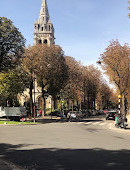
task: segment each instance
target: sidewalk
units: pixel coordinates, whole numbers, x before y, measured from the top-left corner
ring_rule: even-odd
[[[117,130],[119,132],[123,132],[130,133],[130,115],[125,116],[127,117],[128,121],[128,123],[127,121],[128,125],[126,129],[120,128],[116,128],[115,126],[115,122],[113,122],[113,123],[110,127],[109,125],[109,129],[113,130]]]
[[[130,124],[130,114],[126,116],[128,120],[128,124]]]

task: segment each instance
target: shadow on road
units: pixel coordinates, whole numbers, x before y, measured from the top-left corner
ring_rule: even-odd
[[[103,170],[110,169],[114,170],[116,169],[120,170],[124,169],[126,170],[130,169],[130,150],[121,150],[117,151],[111,150],[104,150],[99,148],[91,149],[66,149],[50,148],[46,149],[42,148],[40,149],[26,150],[19,149],[22,147],[24,147],[24,145],[16,145],[4,144],[0,144],[0,156],[4,159],[8,161],[29,170],[35,169],[33,170],[86,170]]]

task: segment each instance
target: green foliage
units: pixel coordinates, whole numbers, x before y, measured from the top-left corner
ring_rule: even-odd
[[[0,124],[15,125],[29,125],[34,124],[38,124],[40,123],[35,123],[30,121],[24,122],[10,121],[0,121]]]
[[[0,73],[0,95],[1,101],[0,99],[0,104],[4,105],[6,104],[6,100],[11,100],[9,101],[15,100],[15,104],[17,103],[18,105],[17,100],[17,96],[18,94],[23,92],[26,86],[27,88],[28,84],[28,76],[21,70],[23,69],[18,68],[17,69],[8,71],[9,72],[4,72]]]
[[[13,67],[15,67],[16,63],[18,63],[19,60],[24,50],[25,40],[21,34],[18,30],[12,23],[12,21],[4,17],[0,17],[0,72],[3,71],[5,71],[12,68]]]

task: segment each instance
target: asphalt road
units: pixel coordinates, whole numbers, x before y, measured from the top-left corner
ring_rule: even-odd
[[[12,126],[4,125],[0,126],[0,170],[9,170],[13,169],[18,170],[24,169],[29,170],[100,170],[111,169],[118,170],[123,169],[125,170],[130,169],[130,129],[124,130],[115,129],[113,125],[114,121],[107,121],[101,117],[96,118],[91,118],[77,122],[60,122],[62,121],[55,122],[47,121],[40,125],[26,125]]]

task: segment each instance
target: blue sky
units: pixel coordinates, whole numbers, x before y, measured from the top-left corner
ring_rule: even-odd
[[[67,0],[47,0],[50,16],[55,29],[56,44],[60,45],[64,49],[65,54],[73,57],[81,61],[85,65],[92,64],[96,64],[96,62],[105,49],[109,44],[110,40],[114,39],[119,39],[120,43],[122,44],[126,43],[130,44],[130,18],[128,18],[128,0]],[[12,20],[14,24],[20,31],[23,35],[27,41],[26,45],[33,45],[33,41],[34,23],[35,19],[38,19],[40,11],[42,0],[0,0],[0,15],[8,18]]]

